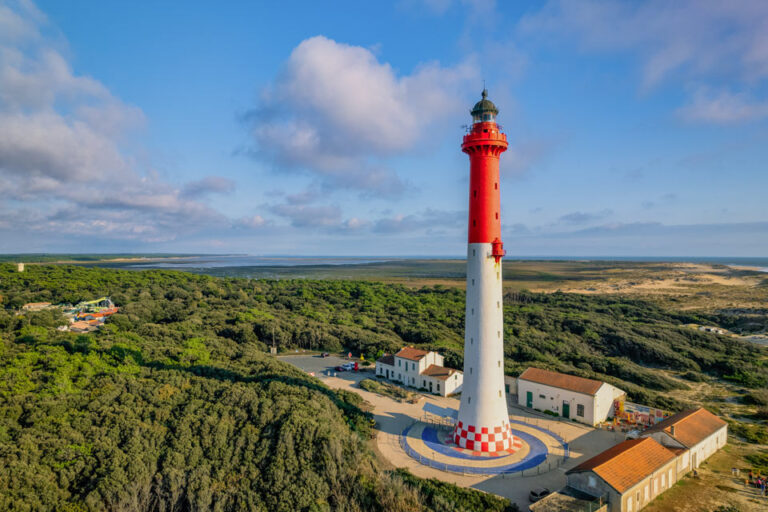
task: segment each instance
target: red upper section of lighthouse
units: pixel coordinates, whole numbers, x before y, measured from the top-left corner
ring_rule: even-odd
[[[494,243],[494,255],[497,260],[503,255],[501,240],[499,176],[499,164],[500,154],[508,148],[506,137],[494,120],[498,111],[493,103],[486,99],[488,92],[484,90],[482,100],[476,104],[472,112],[474,123],[469,133],[463,137],[462,151],[468,154],[470,159],[470,190],[468,243]]]

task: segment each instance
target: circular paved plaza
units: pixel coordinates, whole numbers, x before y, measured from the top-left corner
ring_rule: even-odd
[[[553,432],[544,428],[515,420],[510,420],[512,432],[515,437],[512,447],[504,452],[482,453],[458,447],[452,440],[452,429],[423,422],[417,422],[402,431],[400,443],[407,454],[421,463],[436,469],[465,474],[476,474],[493,475],[517,473],[536,468],[540,466],[546,471],[564,462],[568,456],[568,446],[560,436]]]

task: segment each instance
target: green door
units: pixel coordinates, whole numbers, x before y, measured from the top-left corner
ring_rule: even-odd
[[[528,391],[526,396],[527,398],[527,407],[532,408],[533,406],[533,396],[531,391]]]
[[[563,404],[563,409],[562,416],[565,418],[569,418],[570,416],[570,405],[569,403],[564,401]]]

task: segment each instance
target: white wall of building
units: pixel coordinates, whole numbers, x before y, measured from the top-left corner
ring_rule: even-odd
[[[697,468],[709,457],[726,444],[727,440],[727,425],[724,425],[721,429],[711,435],[690,449],[691,468]]]
[[[443,357],[435,352],[431,352],[419,361],[413,361],[405,358],[395,357],[395,364],[391,366],[380,362],[376,363],[375,374],[386,379],[389,371],[389,380],[419,389],[425,389],[431,393],[446,396],[461,392],[463,384],[463,374],[457,371],[447,379],[443,379],[421,374],[428,367],[433,364],[443,366]]]
[[[528,406],[528,393],[532,393],[532,407],[542,411],[549,410],[563,416],[563,405],[566,401],[569,405],[569,417],[588,424],[594,424],[594,418],[595,400],[593,396],[529,381],[518,379],[518,404],[524,406]],[[580,412],[579,405],[583,406],[583,416],[577,416],[577,412]]]

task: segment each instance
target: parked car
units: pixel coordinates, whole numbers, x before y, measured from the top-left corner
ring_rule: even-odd
[[[531,502],[537,502],[545,497],[550,494],[550,490],[546,488],[536,488],[531,490],[529,494],[529,498]]]
[[[329,353],[325,352],[324,351],[321,355],[322,359],[323,358],[329,357]]]
[[[354,370],[355,366],[355,363],[345,363],[345,364],[341,366],[347,371],[351,371]]]
[[[337,366],[336,365],[335,370],[340,372],[347,371],[346,365],[340,365],[342,366]]]

